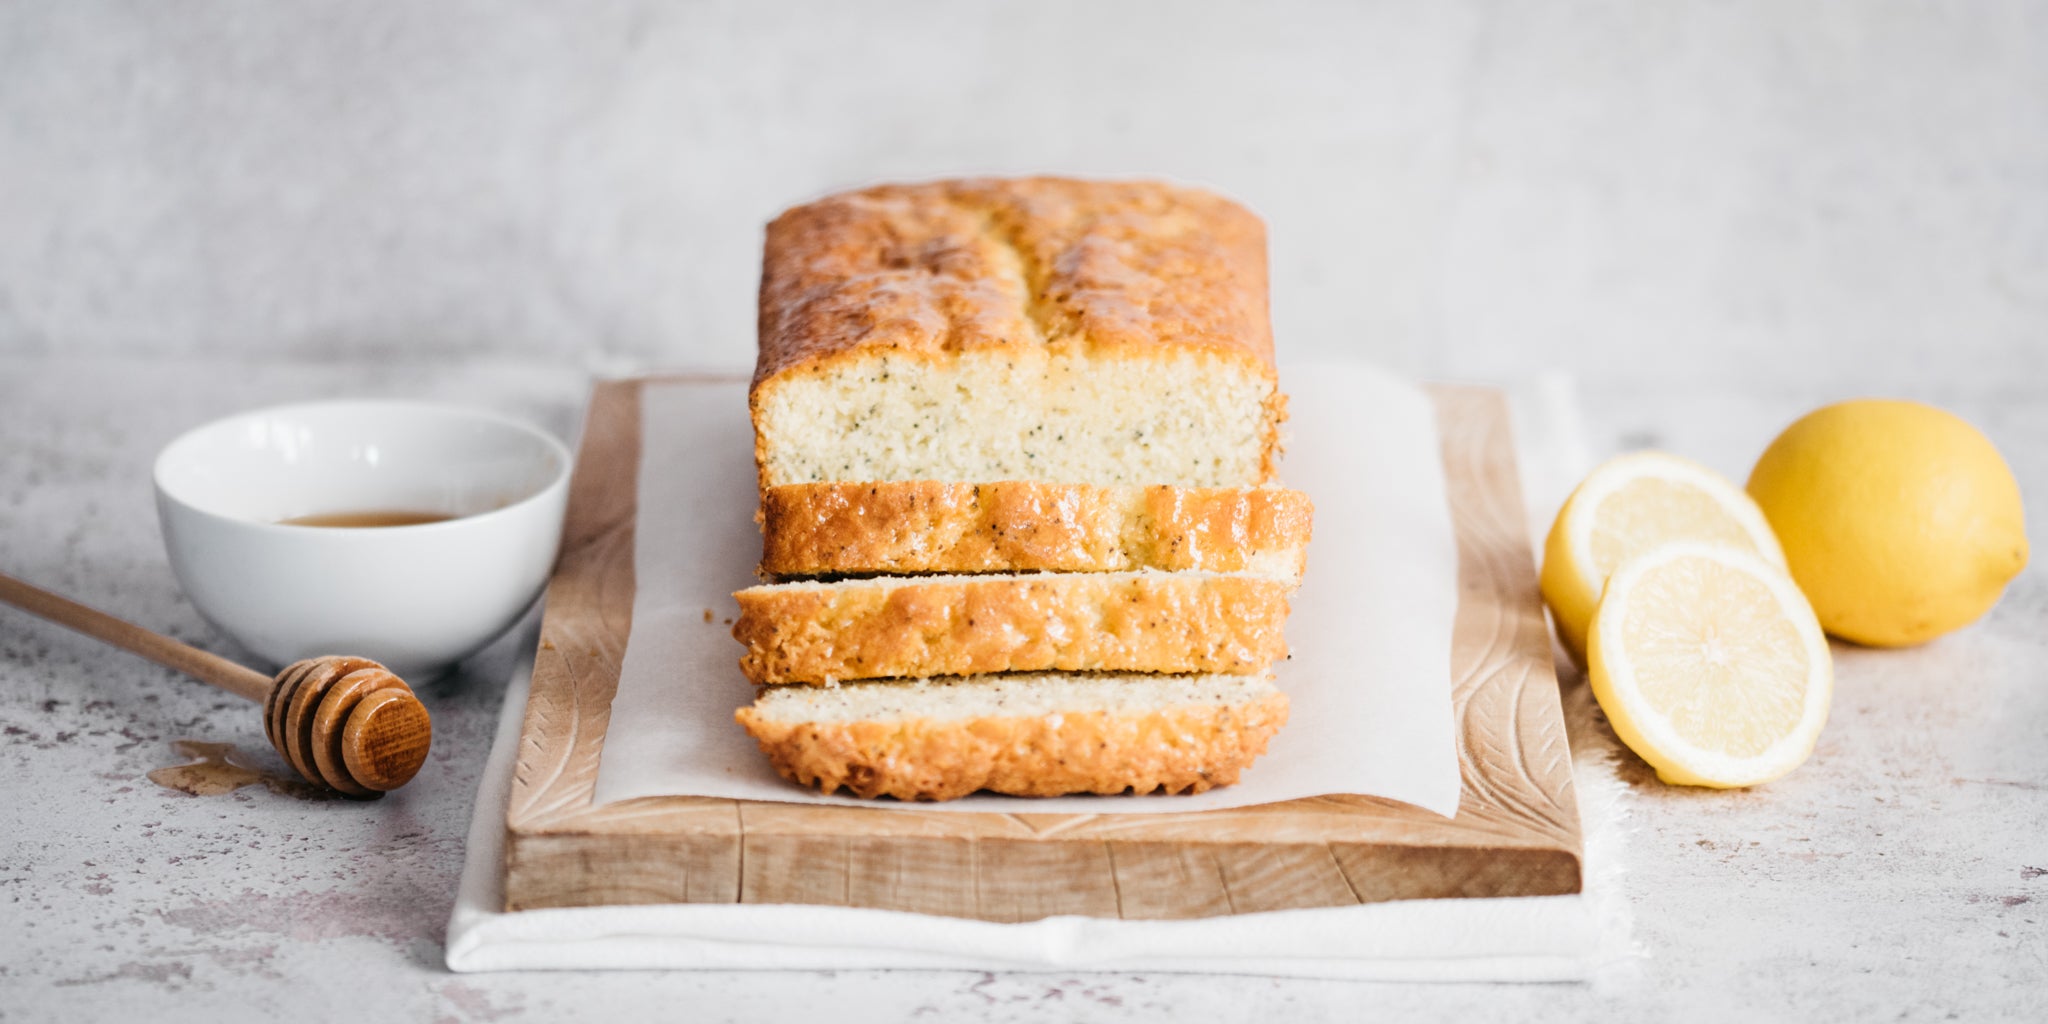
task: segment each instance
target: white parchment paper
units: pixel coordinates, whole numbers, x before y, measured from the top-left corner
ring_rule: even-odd
[[[1228,808],[1327,794],[1362,794],[1404,801],[1449,816],[1460,796],[1448,675],[1458,568],[1431,401],[1419,387],[1357,364],[1294,364],[1282,369],[1291,409],[1282,481],[1311,495],[1316,514],[1306,579],[1294,598],[1286,635],[1293,655],[1276,672],[1292,703],[1290,721],[1239,784],[1192,796],[1017,798],[988,795],[914,807],[935,812],[1140,813]],[[596,784],[597,803],[670,794],[900,808],[911,805],[824,796],[781,780],[731,716],[753,698],[753,689],[736,666],[742,647],[729,634],[733,591],[752,584],[759,553],[751,438],[742,383],[649,383],[642,396],[643,435],[635,557],[637,585],[632,628]]]

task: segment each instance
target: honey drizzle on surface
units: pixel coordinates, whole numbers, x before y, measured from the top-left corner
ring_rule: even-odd
[[[252,785],[262,785],[276,793],[308,800],[326,800],[338,798],[338,794],[296,778],[274,775],[248,765],[245,756],[231,744],[178,739],[172,743],[172,749],[178,756],[194,759],[190,763],[156,769],[146,773],[150,781],[165,788],[195,796],[218,796]]]

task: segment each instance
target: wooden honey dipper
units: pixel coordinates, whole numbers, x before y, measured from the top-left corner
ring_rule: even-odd
[[[431,742],[431,717],[408,685],[377,662],[357,657],[323,656],[298,661],[286,667],[274,680],[248,668],[80,604],[0,572],[0,601],[126,650],[263,705],[265,733],[279,754],[305,779],[355,797],[374,798],[409,781],[423,764]]]

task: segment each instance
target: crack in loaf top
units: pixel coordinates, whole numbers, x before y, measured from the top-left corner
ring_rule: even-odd
[[[882,186],[831,196],[784,212],[768,226],[760,300],[757,384],[784,369],[849,353],[890,350],[918,356],[974,350],[1089,349],[1185,347],[1241,359],[1272,375],[1264,224],[1244,207],[1206,191],[1157,183],[1031,178],[968,180]]]

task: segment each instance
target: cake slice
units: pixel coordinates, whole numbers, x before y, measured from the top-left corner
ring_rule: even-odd
[[[1051,796],[1075,793],[1197,793],[1235,782],[1287,719],[1288,700],[1268,677],[1244,675],[1175,676],[1034,674],[909,681],[853,683],[831,688],[774,687],[734,715],[786,779],[830,793],[842,788],[862,798],[889,796],[904,800],[949,800],[982,790],[1021,796]]]
[[[879,577],[831,582],[800,582],[757,586],[734,593],[741,612],[732,634],[747,647],[740,667],[757,684],[804,683],[831,685],[843,680],[1052,670],[1184,673],[1246,673],[1263,671],[1286,653],[1282,634],[1291,582],[1245,574],[1140,572],[1050,573],[986,576]]]
[[[920,480],[959,481],[1031,480],[1107,485],[1257,486],[1273,479],[1284,402],[1274,374],[1263,223],[1239,204],[1201,190],[1154,183],[1032,178],[884,186],[836,195],[786,211],[767,228],[759,306],[759,355],[750,397],[761,488],[804,482]]]
[[[1102,572],[1145,569],[1247,572],[1291,580],[1301,578],[1313,511],[1305,493],[1277,488],[1101,487],[1021,481],[979,484],[897,480],[893,482],[792,484],[768,488],[762,495],[763,573],[775,576],[1045,571]]]

